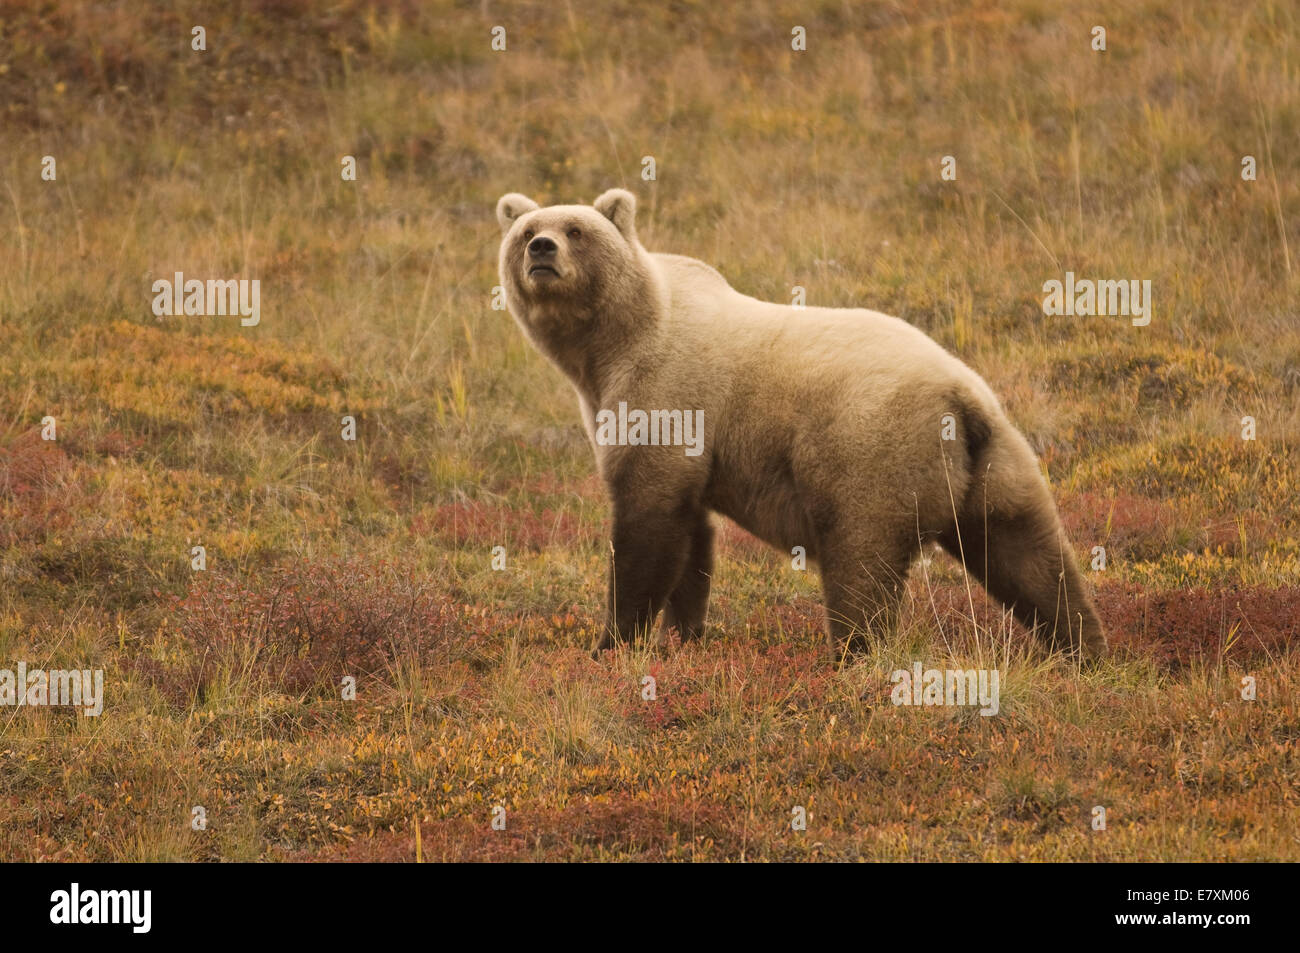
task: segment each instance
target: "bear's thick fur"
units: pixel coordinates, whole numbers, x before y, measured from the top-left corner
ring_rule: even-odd
[[[698,636],[704,623],[713,566],[710,512],[718,512],[787,554],[798,545],[820,566],[830,636],[846,648],[859,648],[872,630],[893,623],[904,578],[923,544],[937,540],[1049,644],[1096,658],[1107,651],[1102,627],[1031,449],[980,376],[917,329],[897,318],[865,309],[793,308],[737,293],[716,270],[690,257],[648,253],[636,238],[634,195],[614,188],[589,205],[543,207],[516,192],[499,199],[500,273],[508,307],[532,343],[566,375],[576,390],[601,477],[612,496],[613,526],[607,621],[596,651],[651,628],[661,610],[685,640]],[[693,455],[679,445],[610,445],[599,439],[598,415],[617,412],[703,411],[703,452]]]

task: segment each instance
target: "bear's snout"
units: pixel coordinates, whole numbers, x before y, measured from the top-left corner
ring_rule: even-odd
[[[558,247],[554,240],[545,236],[535,236],[527,246],[529,257],[536,260],[552,257],[556,254]]]

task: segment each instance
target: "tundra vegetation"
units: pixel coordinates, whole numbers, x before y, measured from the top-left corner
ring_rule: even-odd
[[[0,668],[104,669],[104,713],[0,706],[0,860],[504,859],[1297,860],[1300,627],[1300,154],[1300,21],[1291,3],[1097,3],[1084,12],[1034,1],[926,3],[605,4],[597,9],[452,3],[93,3],[0,1],[0,205]],[[754,297],[886,310],[922,328],[984,375],[1038,452],[1115,651],[1094,670],[1043,655],[946,555],[913,573],[898,632],[846,666],[827,656],[815,571],[722,526],[708,636],[696,643],[587,656],[603,612],[608,511],[569,387],[494,306],[498,195],[519,188],[543,202],[588,202],[611,184],[636,191],[644,244],[704,259]],[[999,669],[1000,710],[891,704],[891,673],[917,663],[937,670]],[[260,320],[152,312],[153,282],[176,275],[260,281]],[[1066,275],[1150,282],[1150,323],[1102,314],[1045,314],[1043,284]]]

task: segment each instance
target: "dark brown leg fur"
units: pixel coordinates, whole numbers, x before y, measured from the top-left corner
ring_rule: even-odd
[[[622,506],[615,500],[608,605],[605,626],[593,650],[594,655],[620,641],[638,639],[649,630],[681,579],[691,552],[692,533],[700,516],[694,513],[650,511]]]
[[[713,530],[706,514],[698,522],[691,536],[689,557],[681,578],[669,598],[662,625],[665,640],[669,629],[676,627],[683,642],[698,638],[703,630],[713,574]]]

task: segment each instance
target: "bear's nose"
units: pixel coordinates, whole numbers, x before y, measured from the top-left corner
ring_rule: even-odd
[[[557,251],[557,246],[555,241],[548,237],[542,236],[537,236],[528,244],[528,252],[531,258],[540,258],[545,256],[552,255]]]

